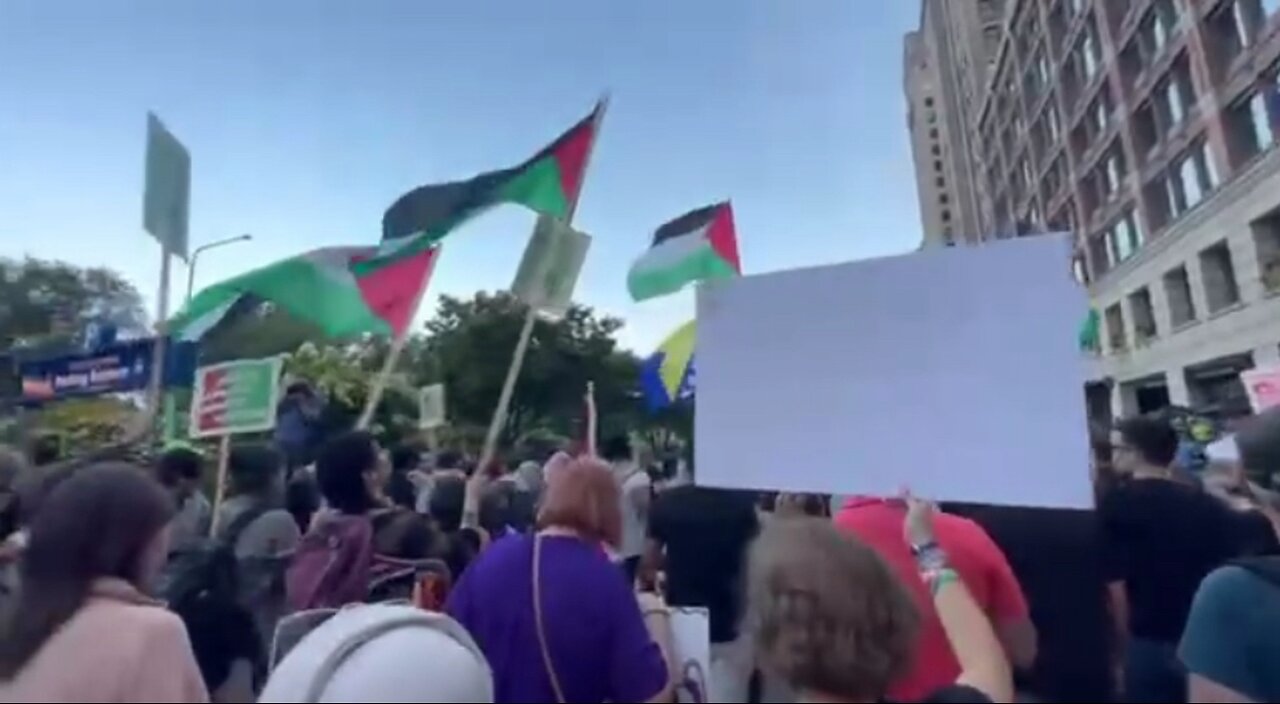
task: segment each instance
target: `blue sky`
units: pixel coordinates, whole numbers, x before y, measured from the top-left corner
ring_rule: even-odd
[[[760,272],[903,252],[919,244],[920,228],[901,86],[901,38],[918,20],[918,2],[835,0],[524,0],[221,0],[213,2],[158,0],[4,0],[0,5],[0,255],[48,257],[118,269],[154,303],[160,250],[140,226],[144,113],[154,109],[188,147],[193,157],[192,245],[249,231],[255,240],[202,255],[196,276],[203,284],[318,246],[376,242],[382,210],[409,187],[517,164],[583,115],[605,89],[613,96],[575,224],[595,237],[576,299],[627,320],[622,342],[643,354],[694,313],[691,293],[633,305],[625,292],[625,271],[657,225],[698,205],[733,197],[745,271]],[[509,285],[534,220],[529,212],[508,206],[488,214],[449,238],[430,291],[462,295]],[[187,272],[176,261],[174,281],[182,289]]]

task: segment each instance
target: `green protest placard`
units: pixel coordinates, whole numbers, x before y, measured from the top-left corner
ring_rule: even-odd
[[[253,360],[241,360],[203,367],[197,370],[191,412],[190,433],[193,438],[213,437],[270,430],[275,424],[283,357]]]

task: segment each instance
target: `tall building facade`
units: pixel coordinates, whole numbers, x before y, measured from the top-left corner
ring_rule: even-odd
[[[1239,371],[1257,366],[1280,366],[1280,64],[1280,0],[1009,0],[995,60],[979,105],[969,123],[980,240],[1065,230],[1076,233],[1075,275],[1087,286],[1100,318],[1100,351],[1089,363],[1089,378],[1108,391],[1112,413],[1132,414],[1174,403],[1232,415],[1248,410]]]
[[[977,172],[971,157],[974,152],[969,126],[980,103],[999,45],[1004,0],[922,0],[920,29],[906,36],[904,51],[904,89],[908,102],[908,122],[916,170],[925,246],[953,245],[978,241],[980,236],[979,203],[974,181]]]

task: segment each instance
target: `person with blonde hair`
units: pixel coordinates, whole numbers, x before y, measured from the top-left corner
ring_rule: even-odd
[[[856,704],[883,701],[892,684],[909,670],[922,618],[908,589],[874,549],[835,528],[829,521],[801,517],[769,521],[751,550],[748,569],[748,614],[745,624],[766,675],[780,679],[796,692],[800,701]],[[947,634],[962,666],[956,682],[921,699],[925,702],[1010,702],[1013,694],[1011,669],[992,626],[942,552],[930,550],[927,564],[919,566]],[[904,523],[904,540],[913,545],[936,545],[933,524],[933,507],[911,499]]]
[[[469,630],[494,670],[495,702],[528,704],[566,702],[668,702],[673,689],[668,659],[670,635],[665,608],[651,595],[638,600],[623,575],[607,558],[605,546],[617,549],[623,531],[619,486],[609,467],[596,459],[580,458],[566,463],[549,475],[535,534],[511,536],[495,542],[470,565],[449,597],[446,612]]]

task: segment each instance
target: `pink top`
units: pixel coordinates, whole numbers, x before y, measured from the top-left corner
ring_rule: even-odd
[[[0,685],[0,702],[46,702],[206,704],[209,698],[184,625],[177,616],[137,592],[132,586],[120,580],[106,579],[96,582],[89,601],[51,637],[13,680]]]

